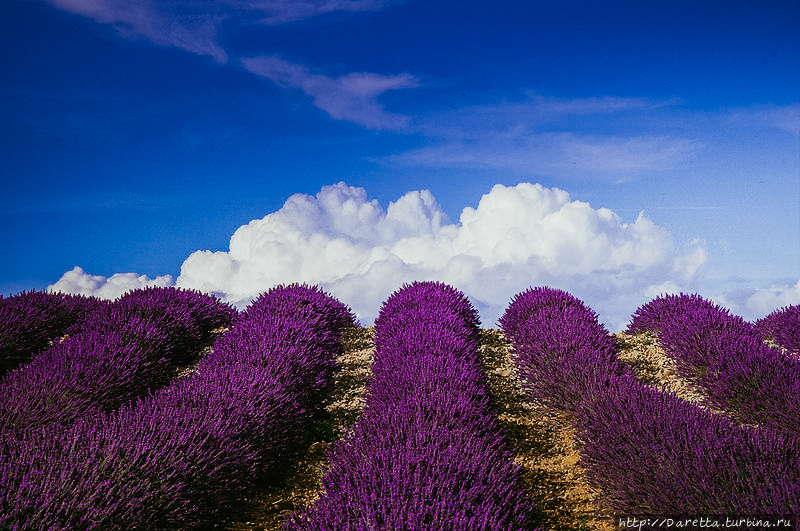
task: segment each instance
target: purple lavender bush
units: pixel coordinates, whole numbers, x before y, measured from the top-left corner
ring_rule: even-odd
[[[304,416],[292,397],[276,382],[263,381],[255,371],[232,367],[226,378],[214,379],[187,378],[134,406],[127,406],[95,422],[80,421],[57,438],[30,437],[26,448],[10,462],[0,464],[0,480],[7,492],[0,495],[0,527],[12,529],[80,530],[85,529],[146,529],[155,530],[205,528],[222,517],[237,504],[268,466],[296,441],[295,422]]]
[[[793,354],[796,358],[800,358],[800,305],[791,305],[775,311],[763,318],[756,321],[754,325],[763,338],[774,342],[781,347]]]
[[[670,515],[681,514],[788,514],[800,511],[800,446],[797,439],[775,430],[742,428],[723,416],[717,415],[667,393],[649,388],[626,376],[583,403],[583,407],[575,411],[574,423],[581,448],[581,465],[586,468],[588,480],[601,488],[614,510],[624,514]]]
[[[280,285],[263,293],[250,304],[244,311],[239,319],[251,319],[260,314],[278,311],[283,313],[297,311],[306,307],[311,308],[329,326],[336,330],[351,326],[357,325],[355,316],[351,309],[316,286],[311,286],[304,284],[291,284],[287,285]]]
[[[725,309],[703,298],[697,294],[689,294],[681,293],[676,295],[672,294],[662,295],[639,307],[632,316],[628,327],[625,332],[629,334],[650,333],[656,335],[660,332],[664,324],[669,322],[675,318],[691,312],[699,311],[709,314],[730,315]]]
[[[170,354],[176,365],[180,365],[193,362],[196,358],[198,352],[212,340],[214,331],[228,326],[237,314],[236,310],[228,304],[221,302],[217,297],[192,290],[188,290],[171,287],[151,287],[129,291],[112,304],[113,311],[122,312],[126,315],[138,317],[148,320],[166,320],[164,328],[169,333],[174,344],[174,349]]]
[[[554,295],[539,287],[517,296],[500,322],[511,330],[511,340],[518,357],[521,375],[527,375],[530,396],[572,413],[581,452],[581,464],[586,467],[589,480],[603,489],[613,510],[629,514],[783,514],[796,512],[800,506],[800,447],[796,437],[784,431],[765,428],[743,428],[723,416],[710,413],[671,394],[648,388],[625,370],[618,370],[610,355],[613,351],[593,313],[574,305],[550,304]],[[677,320],[682,314],[680,298],[670,297],[638,312],[641,329],[665,331],[667,322],[651,309],[661,304],[668,305],[664,313]],[[691,297],[687,306],[714,316],[724,314],[699,298]],[[540,295],[549,303],[537,305]],[[550,385],[535,379],[556,381]],[[530,308],[514,308],[521,303]]]
[[[414,337],[416,351],[436,349],[438,351],[443,348],[449,355],[464,353],[472,358],[479,345],[479,327],[480,323],[477,310],[472,306],[463,294],[446,284],[434,282],[416,282],[404,286],[384,302],[375,324],[374,342],[376,348],[375,361],[380,362],[383,356],[401,356],[408,351],[409,331],[419,331]],[[449,334],[439,335],[426,331],[429,327],[434,326],[438,320],[448,324]],[[460,345],[461,348],[453,349],[454,334],[467,344]]]
[[[604,326],[598,322],[597,315],[580,301],[568,293],[550,288],[540,287],[523,292],[515,296],[499,322],[507,338],[511,341],[516,353],[521,381],[527,396],[555,410],[571,412],[580,408],[582,400],[593,391],[598,383],[608,386],[617,378],[630,372],[628,366],[618,360],[614,341]]]
[[[435,304],[439,313],[453,314],[463,320],[467,328],[474,331],[478,329],[480,325],[478,313],[463,293],[448,285],[440,282],[414,282],[410,284],[405,284],[383,303],[377,320],[375,324],[377,333],[379,323],[388,322],[396,318],[413,318],[409,311],[415,311]]]
[[[291,530],[435,529],[440,530],[529,529],[534,525],[533,508],[519,484],[519,470],[492,411],[485,373],[477,353],[477,314],[462,294],[442,283],[427,282],[405,285],[384,302],[375,327],[376,354],[364,412],[350,436],[332,445],[329,455],[329,470],[323,478],[323,491],[315,504],[289,518],[284,528]]]
[[[0,296],[0,376],[30,361],[32,356],[45,349],[55,340],[61,337],[77,333],[91,314],[107,303],[97,298],[37,291],[27,291],[6,298]]]
[[[582,301],[566,291],[548,287],[534,287],[515,295],[498,323],[501,327],[507,339],[512,340],[518,330],[523,330],[527,328],[527,323],[541,311],[546,310],[557,311],[561,309],[572,308],[589,315],[594,313]]]
[[[85,416],[95,417],[101,412],[115,409],[146,392],[149,387],[155,388],[166,385],[174,375],[174,367],[166,356],[170,347],[168,336],[162,329],[151,322],[135,319],[120,324],[113,335],[95,331],[79,334],[45,351],[23,369],[10,372],[2,382],[2,389],[7,399],[0,403],[0,432],[4,439],[48,425],[68,425]],[[131,335],[139,341],[131,341]]]
[[[287,383],[295,388],[299,396],[305,396],[304,407],[319,409],[323,404],[318,398],[327,394],[332,384],[331,374],[337,367],[335,359],[342,351],[341,336],[341,329],[358,325],[355,315],[349,307],[327,294],[318,287],[301,284],[279,285],[264,293],[257,298],[246,308],[237,322],[262,318],[266,315],[276,314],[287,315],[309,315],[303,320],[305,327],[314,330],[313,334],[306,333],[306,339],[300,334],[284,334],[281,344],[263,347],[292,352],[302,352],[302,356],[283,358],[293,360],[288,366],[282,362],[280,366],[282,377]],[[230,336],[224,341],[232,341],[234,336]],[[235,347],[227,351],[238,351]]]
[[[149,396],[96,419],[82,419],[52,439],[32,431],[23,449],[14,458],[0,463],[0,529],[143,529],[162,530],[208,528],[232,513],[255,485],[276,476],[303,450],[315,409],[309,405],[324,399],[317,391],[328,387],[319,381],[331,377],[332,360],[342,347],[338,340],[343,326],[356,324],[350,310],[315,289],[295,285],[276,288],[252,304],[236,321],[232,329],[217,340],[213,352],[202,360],[196,372]],[[296,300],[312,298],[317,303],[297,305]],[[330,309],[336,316],[320,313]]]
[[[697,296],[680,295],[659,298],[640,308],[634,316],[630,330],[636,332],[646,328],[657,333],[664,352],[677,361],[679,374],[696,381],[703,390],[710,406],[730,412],[740,423],[759,424],[800,434],[800,360],[788,357],[765,344],[762,336],[754,326],[724,309]],[[664,311],[660,317],[655,317],[658,311]]]
[[[0,382],[0,393],[10,398],[0,404],[0,440],[12,445],[18,434],[52,424],[66,426],[83,416],[95,416],[101,412],[113,410],[147,392],[167,385],[181,365],[197,359],[212,329],[229,323],[235,311],[215,298],[195,292],[166,288],[150,288],[130,292],[116,302],[100,307],[84,325],[84,331],[56,344],[36,357],[30,364],[6,374]]]

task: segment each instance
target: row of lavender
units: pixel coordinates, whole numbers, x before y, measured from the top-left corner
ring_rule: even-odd
[[[683,510],[688,511],[716,512],[729,510],[757,512],[782,512],[798,509],[798,478],[797,465],[798,447],[796,441],[774,431],[758,431],[739,428],[728,423],[720,422],[720,418],[686,404],[669,395],[665,395],[645,388],[633,379],[625,366],[617,361],[614,351],[613,342],[605,329],[597,323],[596,316],[577,299],[557,290],[539,289],[521,295],[515,298],[501,322],[509,338],[513,339],[516,333],[515,345],[520,353],[520,344],[524,344],[529,355],[520,355],[522,373],[530,394],[558,409],[576,412],[576,424],[584,443],[584,464],[591,465],[590,474],[607,492],[612,493],[616,506],[622,510],[645,510],[651,512]],[[65,417],[49,418],[49,423],[66,424],[77,419],[92,416],[101,420],[101,425],[105,427],[112,426],[106,434],[88,436],[84,434],[90,424],[84,420],[76,427],[53,438],[53,431],[45,430],[31,434],[31,425],[19,430],[20,421],[7,422],[8,430],[3,430],[6,441],[6,454],[1,458],[6,459],[9,448],[7,433],[25,433],[20,462],[13,465],[4,462],[0,477],[3,481],[2,487],[9,486],[9,491],[18,487],[24,492],[38,489],[36,481],[52,479],[53,470],[61,470],[61,478],[53,493],[68,484],[66,491],[71,493],[69,480],[62,479],[66,470],[73,474],[69,459],[54,465],[49,464],[66,449],[74,459],[87,460],[85,444],[103,447],[114,446],[108,438],[122,435],[123,440],[136,444],[131,429],[122,429],[123,424],[128,423],[138,427],[143,423],[153,423],[164,404],[158,405],[158,400],[146,399],[143,403],[150,401],[156,404],[139,408],[128,408],[116,414],[108,414],[99,417],[92,405],[102,404],[101,409],[112,410],[135,394],[124,398],[117,397],[106,400],[102,395],[82,401],[88,407],[77,414],[72,407],[53,406],[44,410],[53,412],[64,411]],[[94,340],[85,344],[100,344],[106,334],[113,334],[115,329],[127,330],[129,341],[125,345],[136,344],[138,349],[149,344],[161,345],[161,352],[172,352],[165,358],[159,358],[161,363],[173,358],[184,363],[191,360],[192,353],[186,356],[187,352],[197,352],[195,335],[189,332],[195,328],[185,325],[175,325],[182,320],[175,316],[164,318],[163,304],[161,309],[145,311],[140,308],[139,314],[122,312],[123,306],[116,306],[116,320],[102,321],[115,313],[106,311],[100,321],[106,323]],[[208,514],[214,514],[222,506],[206,507],[188,510],[182,517],[176,509],[152,510],[154,500],[122,503],[122,509],[103,513],[112,513],[110,517],[104,516],[98,520],[97,507],[71,508],[68,496],[55,502],[60,508],[62,516],[56,516],[56,521],[65,522],[63,514],[82,515],[78,521],[75,516],[69,516],[71,524],[63,526],[92,527],[97,521],[101,527],[120,526],[125,527],[134,522],[137,527],[146,528],[150,526],[157,528],[189,526],[193,523],[197,524]],[[299,370],[298,374],[304,374],[315,381],[310,383],[302,378],[279,378],[284,385],[294,381],[300,387],[291,391],[298,394],[313,388],[312,398],[297,410],[300,417],[313,411],[325,390],[331,368],[332,358],[323,356],[310,364],[322,369],[315,372],[302,364],[285,367],[280,370]],[[755,324],[765,333],[769,332],[769,337],[790,348],[793,331],[797,332],[796,319],[792,322],[792,307],[767,318]],[[380,389],[380,382],[393,389],[384,393],[389,403],[395,403],[390,393],[398,391],[394,387],[395,371],[409,376],[400,380],[412,388],[420,378],[420,367],[413,363],[408,368],[403,364],[397,365],[389,355],[383,380],[377,377],[373,385]],[[183,341],[183,346],[170,346],[170,341],[156,341],[158,334],[142,335],[138,332],[147,328],[131,325],[137,318],[143,321],[165,319],[162,323],[165,329],[176,329],[184,331],[172,339],[176,342]],[[53,373],[63,373],[74,376],[73,380],[92,381],[84,375],[106,376],[100,371],[86,370],[88,360],[100,360],[92,356],[68,355],[62,358],[79,360],[72,371],[64,371],[62,366],[57,364],[49,366]],[[60,392],[59,389],[68,389],[74,396],[83,397],[83,393],[74,391],[69,385],[62,386],[63,381],[68,383],[71,379],[58,376],[53,380],[45,380],[44,389],[53,388],[56,392],[40,394],[40,404],[51,404],[62,397],[70,397],[70,392]],[[253,473],[245,479],[230,479],[238,477],[233,470],[223,464],[217,468],[222,476],[233,482],[224,487],[229,491],[241,494],[252,479],[258,477],[258,473]],[[141,382],[147,382],[148,368],[158,367],[159,363],[149,363],[132,364],[141,368],[121,380],[127,382],[140,382],[126,387],[141,392],[148,390]],[[439,319],[434,317],[430,323],[416,315],[407,321],[400,321],[402,330],[417,328],[417,335],[428,333]],[[117,450],[108,450],[100,461],[95,457],[98,450],[93,450],[95,458],[88,458],[89,465],[100,463],[101,479],[109,467],[109,460],[113,461],[119,455],[128,456]],[[41,520],[41,510],[38,514],[29,507],[22,510],[22,529],[28,521],[32,527],[49,520]],[[352,529],[368,527],[367,520],[352,520],[353,515],[357,518],[364,515],[358,511],[339,516],[350,523]],[[395,352],[402,351],[402,335],[395,329],[387,326],[386,342],[401,341],[393,346]],[[364,434],[376,433],[387,428],[381,425],[380,415],[376,413],[372,427],[365,422]],[[134,518],[128,516],[120,520],[118,514],[131,514],[131,507],[145,507],[150,516]],[[169,470],[171,454],[168,450],[160,462],[155,458],[157,465],[148,469],[151,473],[165,467]],[[441,294],[449,290],[439,287],[429,289],[434,294],[427,298],[437,300],[450,300]],[[314,529],[312,517],[308,514],[293,523],[304,529],[309,525]],[[426,515],[429,521],[437,521],[436,511],[420,511],[418,506],[411,506],[417,514]],[[454,313],[469,321],[470,306],[466,304]],[[152,436],[152,441],[161,441],[162,432],[147,435],[147,430],[142,430],[141,442]],[[369,477],[382,478],[386,470],[380,469],[372,471],[368,469],[362,473]],[[387,496],[377,500],[385,504],[399,496],[396,491],[389,490]],[[139,475],[126,484],[136,486],[137,490],[128,492],[140,492],[140,483],[145,480]],[[657,328],[663,336],[665,317],[671,313],[663,310]],[[70,339],[62,344],[81,345],[79,338],[91,335],[87,333]],[[38,373],[47,374],[48,365],[31,364],[26,370],[31,371],[30,367],[39,367]],[[143,299],[158,300],[155,295],[164,296],[165,291],[155,290]],[[399,293],[384,304],[388,323],[392,314],[386,309],[395,298],[401,300]],[[164,399],[167,406],[185,403],[173,397]],[[441,493],[442,486],[432,481],[425,487]],[[710,303],[697,304],[713,317],[718,315],[710,310]],[[636,314],[630,331],[637,331],[634,326],[637,316],[646,314],[647,305]],[[395,302],[396,308],[413,307],[416,303]],[[331,484],[352,481],[352,476],[348,478],[330,479]],[[397,410],[384,405],[384,414],[397,415]],[[677,491],[673,486],[676,481],[683,485],[695,485]],[[346,462],[348,455],[357,460],[360,453],[350,454],[348,450],[341,459]],[[156,378],[150,380],[155,388],[166,380]],[[283,449],[298,448],[297,440],[288,443]],[[38,422],[33,422],[32,427],[48,426],[48,422],[41,423],[41,415]],[[276,467],[281,459],[277,459],[266,466],[267,470]],[[421,447],[432,440],[424,437],[418,441]],[[242,335],[240,346],[249,344],[249,339]],[[128,310],[140,306],[147,308],[148,304],[140,305],[129,303]],[[416,341],[433,341],[438,346],[440,339],[416,339]],[[107,497],[101,497],[91,503],[106,503]],[[255,303],[248,311],[253,314],[258,313]],[[732,462],[736,466],[727,469],[722,463]],[[210,461],[201,462],[212,469],[216,466]],[[156,489],[157,497],[164,497],[164,490]],[[371,507],[372,514],[380,514],[375,508],[373,499]],[[697,335],[701,340],[710,333],[706,331]],[[458,307],[457,297],[447,303]],[[685,325],[691,323],[692,319],[677,320]],[[235,503],[235,495],[222,505]],[[376,399],[376,411],[381,411],[380,400]],[[649,313],[651,321],[659,314],[653,311]],[[78,466],[76,470],[86,476],[85,469]],[[42,447],[38,454],[30,450],[38,446]],[[0,506],[1,514],[7,514],[6,506]],[[188,492],[198,484],[189,482]],[[423,398],[422,407],[432,407]],[[61,344],[56,344],[52,350],[58,352]],[[388,441],[399,435],[389,433]],[[19,390],[25,389],[26,385],[16,384]],[[159,444],[150,447],[145,442],[143,448],[156,448]],[[416,463],[418,467],[422,457],[417,455]],[[217,404],[222,403],[217,397],[211,402]],[[165,488],[176,488],[167,481]],[[439,515],[446,514],[445,510],[438,508]],[[230,402],[228,412],[232,411],[234,402]],[[687,496],[685,490],[693,492],[694,496]],[[32,474],[25,475],[25,470],[34,470]],[[38,356],[43,359],[52,359],[52,356]],[[142,453],[133,459],[143,460]],[[453,526],[458,527],[456,520],[450,520]],[[211,443],[217,444],[219,440],[211,438]],[[171,396],[168,389],[161,394]],[[375,342],[382,342],[378,333]],[[113,349],[106,349],[106,354],[113,353]],[[439,413],[453,412],[447,408]],[[201,449],[213,448],[200,444]],[[189,403],[198,404],[195,397]],[[251,418],[259,418],[256,411]],[[258,458],[250,458],[252,462],[258,462]],[[761,484],[761,491],[756,488],[756,484]],[[70,405],[74,402],[67,399],[66,404]],[[16,370],[12,375],[25,372]],[[707,320],[694,320],[704,324]],[[18,415],[21,408],[17,407],[15,411]],[[480,520],[471,523],[479,526]],[[388,445],[386,449],[391,450],[394,446]],[[176,489],[178,493],[184,492],[181,488]],[[644,433],[628,433],[639,430]],[[440,374],[442,370],[436,369],[435,373]],[[626,456],[621,462],[620,454]],[[12,498],[6,496],[4,503]],[[328,359],[328,364],[323,362],[323,358]],[[376,369],[381,367],[376,360]],[[445,372],[448,377],[452,378],[452,374]],[[664,433],[673,436],[664,438]],[[299,306],[306,307],[307,301]],[[520,301],[528,298],[526,304]],[[716,372],[705,370],[706,374]],[[179,408],[173,407],[173,414]],[[401,431],[408,431],[407,425]],[[647,450],[640,453],[640,447]],[[235,333],[224,337],[234,337]],[[763,505],[763,500],[767,500],[767,505]],[[474,398],[481,393],[469,396]],[[159,500],[156,505],[165,503]],[[240,383],[248,380],[238,379]],[[141,419],[131,421],[133,417]],[[344,447],[350,443],[341,443]],[[56,524],[47,524],[56,528]],[[112,362],[111,357],[105,362]],[[177,470],[182,465],[176,464]],[[240,482],[237,490],[236,481]],[[711,327],[712,332],[718,329]],[[401,489],[408,487],[402,484]],[[357,492],[351,489],[350,494]],[[395,314],[403,313],[395,310]],[[125,319],[124,315],[133,319]],[[144,379],[136,380],[144,375]],[[229,393],[228,398],[234,400]],[[36,406],[37,399],[32,402]],[[706,482],[698,481],[705,478]],[[711,337],[721,337],[717,334]],[[196,348],[191,348],[192,342]],[[211,424],[201,424],[207,427]],[[10,483],[5,482],[10,477]],[[76,494],[76,500],[81,498]],[[41,497],[35,503],[41,502]],[[161,373],[156,369],[155,374]]]
[[[752,324],[697,295],[680,294],[659,297],[640,307],[634,314],[627,333],[649,332],[657,335],[664,351],[677,361],[679,374],[695,381],[703,390],[710,406],[730,412],[739,422],[768,426],[778,430],[786,430],[800,437],[800,359],[769,346],[764,340],[765,335],[792,346],[793,334],[800,334],[800,307],[788,307]]]
[[[328,456],[330,465],[323,479],[323,492],[312,506],[290,518],[286,530],[362,530],[381,529],[494,530],[529,529],[533,524],[533,508],[519,484],[519,471],[492,410],[484,369],[478,355],[478,315],[463,294],[442,283],[424,282],[404,286],[385,301],[375,324],[375,358],[364,413],[351,434],[334,445]]]
[[[0,453],[8,454],[25,433],[52,425],[66,426],[84,417],[97,417],[170,382],[179,367],[195,361],[212,339],[212,330],[229,325],[235,313],[233,308],[208,295],[174,288],[149,288],[132,291],[113,302],[95,303],[78,328],[82,331],[66,339],[59,341],[35,356],[31,362],[5,374],[0,381],[0,394],[5,398],[0,404]]]
[[[92,314],[106,303],[97,298],[36,291],[27,291],[8,297],[0,296],[0,376],[22,364],[29,362],[33,355],[45,349],[55,339],[77,333]]]
[[[800,358],[800,303],[782,308],[773,312],[765,317],[758,320],[754,323],[756,330],[767,340],[771,341],[778,346],[786,350],[791,355]]]
[[[43,350],[57,338],[72,335],[81,331],[88,322],[90,327],[93,316],[106,306],[107,302],[93,297],[36,291],[27,291],[6,298],[0,293],[0,375],[29,361],[33,355]],[[719,308],[695,295],[679,295],[658,298],[636,311],[628,333],[637,333],[642,331],[659,332],[665,318],[684,315],[697,310],[719,314],[728,313],[723,309]],[[800,305],[793,305],[778,310],[754,323],[753,330],[765,338],[784,348],[796,357],[800,357]],[[749,324],[733,317],[735,327],[748,328]],[[162,294],[171,290],[157,288],[149,291]]]
[[[714,414],[674,395],[649,388],[636,379],[629,368],[617,359],[613,339],[598,321],[596,314],[579,300],[565,292],[548,288],[535,288],[517,295],[499,322],[517,353],[521,379],[529,397],[554,409],[571,413],[581,449],[581,461],[591,482],[602,488],[614,510],[629,514],[787,514],[800,512],[800,443],[784,429],[742,427],[725,416]]]
[[[276,288],[262,295],[233,320],[232,329],[217,339],[212,353],[202,358],[195,372],[146,397],[99,416],[80,416],[68,428],[26,430],[19,444],[0,461],[0,529],[180,529],[204,527],[235,509],[254,485],[280,473],[305,445],[307,431],[329,386],[336,357],[341,350],[340,335],[342,328],[354,324],[354,315],[345,306],[316,289],[295,285]]]

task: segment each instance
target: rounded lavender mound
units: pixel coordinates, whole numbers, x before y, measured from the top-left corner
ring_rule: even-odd
[[[36,291],[27,291],[8,297],[0,297],[0,376],[30,361],[34,355],[50,346],[53,341],[79,332],[92,314],[107,303],[97,298]]]
[[[796,357],[800,357],[800,305],[791,305],[775,311],[763,318],[755,322],[755,327],[761,334],[763,338],[772,341],[781,347],[786,349]]]
[[[649,331],[657,334],[664,352],[677,361],[679,375],[694,381],[703,389],[710,406],[730,412],[740,423],[762,425],[800,435],[800,359],[788,356],[764,343],[762,334],[757,327],[724,309],[696,295],[681,294],[657,298],[638,309],[628,330],[635,333]],[[791,322],[791,310],[779,317],[771,318],[769,322],[777,322],[784,318]],[[761,326],[766,329],[766,320]]]
[[[58,433],[31,432],[15,456],[0,461],[0,528],[71,530],[75,529],[150,530],[206,529],[233,513],[252,489],[281,471],[304,450],[311,422],[330,380],[342,326],[354,324],[347,308],[314,289],[295,285],[277,288],[256,301],[233,323],[233,328],[216,341],[213,351],[201,360],[195,372],[146,397],[95,419],[82,419]],[[322,314],[333,308],[336,316]],[[311,299],[312,305],[296,302]]]
[[[431,529],[442,530],[529,530],[534,524],[534,510],[519,482],[519,469],[500,428],[491,404],[486,377],[478,352],[478,318],[465,296],[448,285],[432,282],[418,282],[403,286],[384,303],[375,325],[376,352],[363,415],[349,436],[333,445],[328,456],[329,468],[323,479],[323,492],[313,505],[289,518],[284,528],[294,531],[303,530]]]
[[[599,323],[596,314],[577,298],[563,291],[545,287],[526,290],[515,296],[500,321],[501,327],[517,353],[517,363],[523,388],[529,398],[557,410],[571,412],[579,409],[584,398],[595,392],[595,386],[612,386],[614,379],[624,375],[632,374],[628,366],[618,360],[614,341],[604,326]]]
[[[117,408],[129,401],[168,384],[181,366],[196,361],[212,338],[212,330],[229,324],[235,313],[233,308],[208,295],[174,288],[149,288],[129,292],[118,300],[98,307],[83,324],[82,331],[42,352],[29,364],[8,373],[0,381],[0,393],[10,398],[0,403],[0,439],[8,444],[29,430],[35,430],[49,425],[66,426],[82,417],[92,417]]]
[[[669,393],[646,387],[615,359],[614,341],[596,319],[596,315],[569,295],[549,288],[537,288],[516,296],[501,321],[516,351],[521,378],[530,398],[572,415],[581,454],[580,464],[587,468],[587,477],[603,491],[611,508],[621,513],[646,515],[707,514],[788,514],[800,511],[800,446],[796,437],[781,429],[741,427],[727,417],[710,412]],[[716,341],[730,340],[732,328],[737,330],[739,342],[753,339],[752,330],[719,308],[697,296],[663,296],[638,310],[629,331],[657,331],[663,342],[678,326],[685,334],[694,325],[699,334],[688,333],[683,340],[694,349],[686,354],[687,359],[705,360],[710,352],[724,358]],[[740,375],[729,363],[730,375]]]

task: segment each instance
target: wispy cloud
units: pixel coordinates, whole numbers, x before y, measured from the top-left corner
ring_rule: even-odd
[[[659,170],[669,168],[680,163],[702,148],[702,143],[690,139],[666,136],[638,136],[624,137],[612,135],[583,135],[571,132],[553,133],[540,133],[518,128],[507,131],[484,131],[473,138],[457,140],[442,140],[435,144],[389,157],[384,160],[403,165],[438,167],[462,167],[507,170],[522,174],[529,173],[562,176],[577,174],[601,174],[612,175],[618,178],[627,174],[650,170]]]
[[[461,167],[508,170],[520,174],[566,176],[575,174],[588,175],[613,175],[616,180],[637,171],[666,169],[682,163],[703,147],[700,141],[677,134],[656,134],[638,122],[652,120],[651,115],[680,104],[678,100],[655,101],[644,98],[626,98],[608,97],[567,99],[546,97],[531,92],[524,100],[470,106],[435,114],[415,125],[429,140],[426,146],[395,155],[385,159],[394,164],[435,167]]]
[[[351,73],[336,78],[310,72],[306,67],[286,61],[276,56],[261,56],[243,59],[242,63],[248,71],[270,80],[281,87],[299,89],[312,98],[314,105],[328,113],[331,118],[339,120],[347,120],[371,129],[382,130],[403,130],[408,124],[408,117],[387,112],[378,101],[378,97],[386,91],[418,87],[420,82],[414,77],[407,74],[386,76],[370,73]]]
[[[199,55],[210,56],[220,63],[228,63],[228,52],[217,43],[217,35],[222,24],[251,24],[254,17],[269,25],[291,22],[337,11],[357,12],[375,10],[396,2],[388,0],[227,0],[220,2],[208,0],[170,4],[149,0],[133,2],[128,0],[45,0],[57,8],[91,18],[100,23],[111,25],[123,36],[148,40],[155,44],[179,48]],[[336,78],[311,72],[302,65],[290,63],[275,56],[248,57],[242,60],[246,69],[285,88],[300,89],[313,98],[313,104],[326,112],[333,119],[351,121],[370,129],[383,130],[402,130],[408,125],[408,117],[387,112],[378,101],[378,97],[388,90],[418,87],[419,83],[415,77],[407,74],[387,76],[371,73],[350,73]]]
[[[182,10],[165,11],[162,6],[146,0],[133,2],[128,0],[46,0],[51,4],[63,10],[91,18],[100,23],[114,26],[123,36],[146,39],[158,45],[176,47],[200,55],[207,55],[222,63],[228,62],[228,55],[217,43],[218,28],[225,16],[218,11],[211,2],[202,2],[188,6],[184,5]]]
[[[773,127],[790,133],[796,137],[800,136],[800,103],[780,106],[756,106],[753,108],[736,110],[732,112],[730,122],[734,125],[743,126],[753,128]]]
[[[210,56],[219,63],[227,63],[229,54],[218,44],[217,36],[221,25],[226,22],[234,24],[250,23],[255,18],[268,25],[276,25],[300,20],[332,12],[357,12],[377,10],[389,4],[389,0],[222,0],[204,0],[169,2],[150,0],[44,0],[57,8],[91,18],[100,23],[112,25],[121,35],[131,38],[143,38],[158,45],[176,47],[199,55]]]
[[[620,117],[640,116],[645,113],[681,105],[680,101],[675,99],[659,101],[645,98],[625,97],[557,98],[544,96],[529,91],[521,101],[508,100],[474,105],[469,105],[454,109],[432,113],[428,118],[417,123],[417,127],[429,137],[439,137],[474,138],[484,132],[555,132],[573,130],[577,126],[586,126],[590,118],[594,122],[605,120],[616,120]]]
[[[579,136],[570,134],[561,136],[559,144],[560,151],[563,157],[560,167],[564,168],[572,165],[583,170],[591,169],[596,171],[621,173],[664,169],[672,166],[685,159],[703,146],[700,142],[683,138],[644,136],[628,137],[606,136]]]
[[[260,0],[233,2],[233,3],[250,9],[264,12],[266,16],[262,21],[267,24],[274,25],[291,22],[337,11],[351,12],[370,11],[379,9],[391,3],[387,0]]]
[[[796,136],[800,136],[800,104],[794,104],[789,106],[783,107],[772,114],[772,117],[776,126],[790,132]]]

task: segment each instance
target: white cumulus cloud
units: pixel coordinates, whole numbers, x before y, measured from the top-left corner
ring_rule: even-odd
[[[719,303],[747,320],[752,321],[763,317],[776,310],[787,306],[800,304],[800,279],[794,285],[778,284],[765,288],[742,288],[728,292],[714,298]]]
[[[429,191],[410,191],[384,209],[376,200],[369,200],[364,189],[339,184],[325,187],[315,196],[298,194],[289,198],[281,209],[239,228],[231,238],[229,251],[196,251],[183,264],[176,285],[215,293],[241,307],[260,292],[279,283],[306,282],[319,284],[353,308],[365,324],[375,318],[382,301],[403,283],[418,280],[442,280],[464,291],[480,310],[484,326],[493,326],[513,295],[531,286],[548,285],[568,290],[595,308],[605,323],[615,330],[624,326],[633,310],[659,288],[689,289],[705,261],[705,250],[698,244],[681,253],[667,232],[641,214],[633,223],[624,223],[615,212],[570,199],[568,192],[527,183],[511,187],[497,185],[482,196],[476,208],[466,207],[455,224],[449,220]]]
[[[144,275],[138,275],[134,273],[118,273],[109,277],[88,274],[81,267],[77,266],[64,274],[57,282],[47,287],[47,291],[94,296],[105,299],[115,299],[130,290],[154,286],[168,286],[174,284],[171,275],[158,276],[152,279]]]

